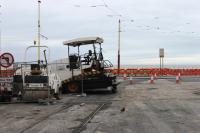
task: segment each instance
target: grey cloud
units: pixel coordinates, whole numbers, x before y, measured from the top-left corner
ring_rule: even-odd
[[[200,19],[199,14],[200,10],[199,6],[200,2],[199,0],[149,0],[120,0],[116,1],[108,0],[104,0],[113,10],[123,15],[122,19],[126,19],[122,23],[121,54],[124,64],[129,64],[131,59],[131,63],[134,64],[134,59],[140,63],[153,60],[157,60],[158,50],[161,47],[166,49],[166,56],[170,59],[169,63],[175,63],[176,59],[181,63],[198,63],[192,59],[196,53],[198,55],[200,47],[199,43],[200,39],[199,23]],[[118,26],[117,22],[119,17],[109,17],[107,16],[114,13],[104,7],[90,7],[93,5],[102,5],[102,0],[95,1],[89,0],[84,1],[80,0],[48,0],[42,0],[41,11],[41,21],[42,27],[41,32],[50,39],[47,41],[41,41],[52,49],[52,57],[55,59],[65,57],[66,49],[62,46],[62,41],[79,37],[97,35],[105,38],[105,44],[103,45],[105,56],[110,59],[115,65],[117,60],[117,31]],[[36,39],[37,31],[37,0],[22,0],[18,1],[14,0],[3,0],[1,10],[2,14],[1,17],[2,21],[1,26],[3,36],[2,40],[3,50],[14,53],[17,61],[21,61],[20,55],[23,55],[24,49]],[[127,19],[134,19],[133,23],[127,21]],[[182,56],[186,56],[183,59]]]

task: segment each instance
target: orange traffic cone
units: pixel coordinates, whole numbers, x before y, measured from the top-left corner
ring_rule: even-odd
[[[150,81],[151,84],[154,84],[154,78],[155,77],[151,76]]]
[[[127,76],[125,72],[123,76],[124,80],[127,80]]]
[[[156,81],[157,79],[157,74],[155,72],[154,77]]]
[[[133,79],[131,75],[129,78],[129,84],[133,84]]]
[[[179,79],[181,76],[181,74],[179,72],[178,75]]]
[[[180,82],[180,77],[178,76],[176,76],[176,84],[179,84]]]

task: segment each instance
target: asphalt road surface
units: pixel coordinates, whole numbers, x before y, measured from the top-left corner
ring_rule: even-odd
[[[37,133],[35,132],[44,133],[79,133],[77,132],[86,133],[200,133],[200,84],[199,79],[195,77],[195,79],[183,78],[180,84],[176,84],[175,79],[161,79],[155,80],[155,84],[150,84],[148,79],[135,79],[132,85],[128,81],[118,80],[122,83],[118,87],[118,92],[115,94],[105,92],[89,94],[85,97],[81,97],[76,95],[63,95],[61,100],[51,105],[27,104],[0,104],[0,133]]]

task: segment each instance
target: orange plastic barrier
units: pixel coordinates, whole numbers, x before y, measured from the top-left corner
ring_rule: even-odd
[[[122,77],[125,73],[128,76],[148,76],[157,74],[155,75],[159,76],[161,75],[168,76],[177,76],[180,72],[180,75],[185,76],[200,76],[200,69],[175,69],[165,68],[161,69],[157,68],[133,68],[123,69],[124,68],[120,69],[119,73]],[[118,69],[109,69],[109,71],[106,71],[116,75],[118,74]]]

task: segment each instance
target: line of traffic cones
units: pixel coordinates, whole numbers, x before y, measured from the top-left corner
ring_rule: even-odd
[[[156,75],[152,75],[150,78],[150,82],[149,80],[150,84],[155,84],[155,80],[157,79],[157,75],[155,74]],[[128,79],[129,84],[132,85],[134,83],[133,78],[132,76],[129,76]],[[127,75],[125,73],[123,76],[124,81],[125,80],[127,80]]]
[[[151,75],[149,83],[151,84],[155,84],[155,80],[157,80],[157,75],[155,74],[153,75]],[[180,80],[181,74],[179,73],[176,77],[176,84],[180,84]],[[128,80],[130,85],[134,83],[133,78],[132,76],[129,76]],[[123,76],[124,81],[125,80],[127,80],[127,76],[125,73]]]

